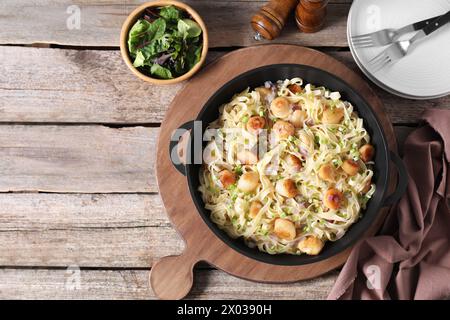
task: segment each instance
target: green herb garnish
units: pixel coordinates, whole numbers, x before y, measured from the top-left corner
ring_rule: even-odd
[[[234,168],[234,172],[239,175],[241,175],[243,173],[242,166],[240,165],[238,165]]]

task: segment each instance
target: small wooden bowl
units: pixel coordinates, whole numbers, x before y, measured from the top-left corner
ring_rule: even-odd
[[[208,50],[208,36],[206,26],[201,18],[196,11],[195,11],[189,6],[181,2],[172,0],[167,0],[163,1],[153,1],[144,3],[131,12],[122,26],[120,40],[120,50],[123,59],[131,71],[142,80],[155,84],[160,85],[173,84],[181,82],[189,78],[197,72],[205,61]],[[141,18],[145,9],[151,7],[157,7],[166,6],[168,5],[172,5],[185,11],[192,16],[193,19],[200,25],[202,32],[203,46],[200,61],[190,70],[186,73],[176,78],[170,79],[161,79],[153,78],[143,73],[133,66],[133,62],[131,61],[127,43],[129,31],[138,19]]]

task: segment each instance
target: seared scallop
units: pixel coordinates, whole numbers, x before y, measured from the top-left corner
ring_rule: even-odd
[[[283,179],[278,181],[277,181],[275,189],[277,193],[283,196],[288,198],[292,198],[296,196],[298,194],[298,190],[296,186],[294,181],[291,179]]]
[[[242,175],[238,181],[237,188],[244,192],[251,192],[255,190],[258,187],[259,183],[259,174],[256,172],[249,171],[251,172],[246,172]]]
[[[306,111],[300,110],[294,110],[289,119],[292,124],[293,124],[295,128],[299,128],[303,127],[303,124],[307,117],[307,115]]]
[[[371,189],[372,183],[371,179],[367,181],[364,186],[362,190],[361,191],[362,194],[365,194]]]
[[[290,103],[286,98],[282,97],[277,97],[271,102],[270,109],[273,115],[278,118],[286,118],[289,116],[291,108],[290,107]]]
[[[291,241],[295,239],[296,235],[296,229],[294,224],[292,221],[285,219],[279,218],[275,220],[274,227],[274,232],[277,236],[278,238]]]
[[[313,141],[311,137],[308,133],[303,130],[302,129],[299,133],[300,147],[309,152],[310,151],[313,149],[314,145]]]
[[[297,84],[292,84],[288,86],[288,88],[291,92],[295,94],[303,92],[303,90],[301,86]]]
[[[275,94],[271,89],[264,87],[257,87],[259,88],[255,88],[255,92],[256,91],[259,93],[261,102],[263,104],[267,104],[268,101],[271,96]]]
[[[315,255],[319,254],[322,249],[324,245],[324,242],[318,238],[314,236],[307,236],[298,243],[297,247],[300,251],[309,255]]]
[[[279,120],[273,126],[273,130],[277,139],[280,140],[286,139],[290,136],[294,135],[295,131],[295,130],[294,126],[290,123],[285,121]]]
[[[232,185],[236,182],[236,177],[234,173],[226,169],[219,172],[219,179],[222,184],[223,188],[227,188]]]
[[[372,160],[375,152],[375,150],[373,146],[369,144],[364,144],[359,150],[361,160],[365,162],[366,163]]]
[[[354,161],[350,159],[348,159],[343,162],[342,166],[341,166],[343,170],[347,175],[352,176],[356,175],[358,172],[360,167],[359,166],[358,162]]]
[[[321,166],[318,173],[319,176],[322,180],[330,182],[334,182],[335,180],[335,169],[333,165],[329,164],[325,164]]]
[[[297,172],[301,170],[302,168],[302,164],[301,160],[297,157],[291,154],[288,154],[285,158],[286,164],[287,164],[290,171],[293,172]]]
[[[256,164],[258,161],[258,156],[254,152],[247,150],[243,150],[237,153],[237,160],[239,160],[241,164],[250,164],[248,165]]]
[[[338,124],[341,122],[344,117],[344,110],[341,108],[333,107],[335,108],[328,107],[323,111],[323,115],[322,122],[325,124]]]
[[[266,122],[265,118],[258,116],[251,116],[246,125],[246,129],[251,133],[257,135],[255,134],[259,134],[264,127],[266,123]]]
[[[333,210],[337,210],[340,206],[343,200],[343,194],[338,190],[334,188],[329,188],[326,192],[323,199],[323,202],[326,207]]]
[[[252,202],[249,209],[249,215],[252,219],[256,218],[256,217],[260,211],[263,206],[260,201],[255,200],[255,201]]]

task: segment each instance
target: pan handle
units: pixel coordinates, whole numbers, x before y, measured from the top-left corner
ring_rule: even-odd
[[[401,159],[396,153],[390,151],[390,159],[395,165],[397,169],[398,173],[398,180],[396,190],[390,195],[386,197],[383,203],[383,206],[389,206],[397,202],[403,196],[407,189],[408,183],[408,174],[406,168]]]
[[[171,137],[169,145],[169,153],[170,159],[174,167],[182,174],[186,177],[186,169],[185,164],[182,163],[179,157],[177,147],[180,141],[181,136],[187,131],[190,130],[192,131],[194,127],[194,119],[183,124],[175,130]],[[190,159],[190,149],[188,145],[186,152],[186,159]],[[182,131],[179,129],[185,129]]]

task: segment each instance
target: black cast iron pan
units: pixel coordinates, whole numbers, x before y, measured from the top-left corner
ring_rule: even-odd
[[[191,130],[187,153],[188,164],[182,164],[176,159],[174,149],[178,143],[177,139],[172,139],[169,149],[174,165],[187,179],[191,195],[200,215],[211,230],[227,245],[250,258],[270,264],[281,265],[302,265],[317,262],[334,256],[357,242],[376,219],[382,207],[388,206],[399,200],[406,190],[407,182],[407,175],[406,170],[400,158],[394,153],[389,151],[385,136],[376,115],[368,103],[354,90],[347,83],[330,73],[307,65],[291,64],[275,64],[253,69],[238,76],[221,87],[206,103],[196,119],[183,124],[180,128]],[[210,220],[209,211],[204,208],[204,204],[198,189],[200,164],[193,164],[192,158],[201,159],[202,155],[198,152],[194,154],[193,130],[200,130],[204,131],[208,124],[219,117],[219,107],[230,100],[232,96],[248,88],[256,88],[268,81],[276,82],[278,80],[290,79],[296,77],[300,77],[307,83],[325,87],[333,91],[340,91],[343,100],[350,101],[364,122],[364,126],[371,137],[371,142],[376,149],[373,181],[376,185],[376,191],[368,203],[366,209],[362,213],[362,218],[351,227],[342,238],[334,242],[327,242],[321,253],[316,256],[302,255],[298,256],[285,254],[271,255],[249,247],[240,239],[232,239],[222,230]],[[390,167],[390,159],[396,165],[399,175],[396,191],[387,197],[387,190],[389,179],[389,173],[393,172]],[[194,120],[203,122],[201,129],[194,125]]]

